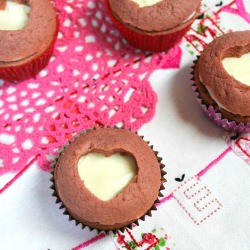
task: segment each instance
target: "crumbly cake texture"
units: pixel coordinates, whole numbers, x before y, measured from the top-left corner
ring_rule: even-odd
[[[247,85],[240,82],[231,76],[224,68],[221,61],[226,57],[238,57],[250,51],[250,31],[238,31],[236,32],[229,33],[217,38],[206,47],[196,63],[194,73],[194,80],[202,100],[205,104],[215,106],[222,113],[223,117],[237,122],[238,123],[250,123],[250,87]]]
[[[136,30],[143,32],[153,33],[160,32],[166,32],[171,30],[180,29],[184,27],[187,20],[193,19],[200,6],[200,0],[185,1],[179,0],[163,0],[153,5],[144,7],[140,7],[137,3],[131,0],[109,0],[109,4],[113,15],[122,23]]]
[[[1,49],[0,54],[0,77],[9,80],[16,80],[28,78],[35,75],[37,73],[47,64],[52,53],[58,30],[58,22],[55,11],[49,0],[40,1],[38,0],[30,0],[28,3],[31,9],[29,15],[29,20],[27,26],[22,30],[9,31],[7,30],[0,30],[0,45]]]
[[[167,51],[179,43],[190,28],[198,13],[200,5],[200,0],[186,1],[182,3],[178,0],[177,1],[163,0],[153,5],[149,6],[141,7],[133,1],[129,0],[123,0],[119,1],[115,0],[105,0],[107,12],[115,25],[125,39],[134,47],[146,51],[151,51],[156,52]]]
[[[157,157],[157,153],[137,134],[125,129],[105,128],[99,128],[87,132],[80,136],[63,150],[58,159],[54,168],[52,181],[54,185],[51,188],[55,190],[54,195],[58,198],[58,202],[62,202],[67,214],[78,223],[82,223],[83,228],[85,226],[102,231],[110,231],[121,230],[125,227],[129,227],[134,223],[138,223],[138,219],[144,219],[145,215],[151,215],[151,210],[155,209],[155,203],[158,202],[158,196],[161,196],[160,190],[164,188],[162,184],[165,180],[162,176],[166,173],[162,170],[161,158]],[[83,155],[90,152],[98,152],[103,154],[109,156],[116,152],[126,153],[134,157],[136,161],[138,170],[137,174],[131,182],[114,198],[108,201],[102,201],[92,194],[85,186],[79,175],[77,166],[79,158]]]

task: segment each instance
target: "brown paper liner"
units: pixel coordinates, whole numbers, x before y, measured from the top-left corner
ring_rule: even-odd
[[[59,197],[56,189],[55,186],[54,171],[57,161],[62,153],[63,153],[67,146],[65,144],[59,152],[57,157],[52,165],[53,170],[52,168],[51,174],[52,176],[50,180],[53,184],[49,187],[53,190],[52,196],[56,197],[56,203],[60,203],[61,205],[59,209],[63,209],[63,215],[68,215],[69,222],[70,221],[74,221],[76,226],[80,225],[82,229],[87,228],[91,231],[96,230],[98,234],[102,232],[106,234],[110,232],[116,233],[119,231],[124,232],[126,228],[132,229],[134,224],[138,226],[139,225],[139,221],[145,221],[146,217],[147,216],[151,217],[152,215],[152,211],[157,210],[156,204],[160,202],[159,197],[163,197],[163,194],[160,192],[165,189],[164,184],[167,180],[163,177],[167,174],[164,170],[165,166],[162,162],[162,158],[158,156],[158,151],[155,151],[148,141],[146,141],[147,143],[153,151],[160,165],[161,173],[161,185],[159,190],[158,197],[154,202],[150,208],[144,215],[130,223],[124,227],[111,230],[107,230],[95,228],[87,225],[75,219],[67,210],[67,209]],[[87,129],[84,133],[80,133],[80,136],[81,135],[93,129]],[[76,138],[77,140],[78,136],[75,136],[73,141],[70,141],[71,144]],[[123,129],[121,128],[115,127],[115,129]],[[139,136],[143,139],[145,137],[141,136]],[[93,128],[94,131],[97,128]],[[136,134],[138,134],[137,131]]]

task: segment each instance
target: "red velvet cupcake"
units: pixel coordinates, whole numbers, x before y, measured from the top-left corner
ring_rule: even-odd
[[[65,214],[67,214],[79,224],[83,227],[87,226],[91,229],[96,229],[103,232],[122,230],[126,227],[132,227],[133,222],[137,224],[139,219],[143,220],[146,215],[151,215],[151,210],[156,210],[155,203],[159,202],[158,199],[160,192],[163,188],[162,183],[166,180],[162,177],[165,173],[162,169],[161,159],[153,149],[137,134],[125,129],[109,128],[100,128],[88,131],[77,138],[62,151],[55,164],[52,178],[54,194],[57,198],[57,202],[62,202],[61,208],[65,208]]]
[[[145,1],[141,0],[105,0],[107,9],[115,25],[116,25],[120,32],[129,43],[135,47],[143,50],[156,51],[164,51],[169,49],[178,43],[189,29],[192,23],[195,19],[199,10],[200,4],[200,0],[192,0],[188,1],[176,0],[149,0]]]
[[[0,78],[10,81],[18,81],[34,77],[39,71],[47,65],[52,54],[55,41],[57,36],[58,28],[58,23],[55,11],[49,0],[18,0],[10,1],[0,0],[0,48],[1,46],[0,55]]]
[[[197,94],[203,109],[208,116],[217,124],[226,130],[238,132],[250,132],[250,57],[250,31],[238,31],[226,34],[219,37],[214,40],[204,49],[194,67],[194,89]]]

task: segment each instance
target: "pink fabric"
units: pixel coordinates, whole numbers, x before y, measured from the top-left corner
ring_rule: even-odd
[[[38,156],[39,166],[45,170],[49,169],[49,163],[59,148],[77,133],[89,127],[102,125],[131,127],[135,131],[154,116],[157,97],[150,84],[149,77],[155,69],[164,68],[179,68],[181,56],[181,50],[178,45],[167,53],[150,54],[133,49],[120,35],[106,14],[103,1],[91,0],[76,0],[69,3],[65,0],[55,1],[55,6],[58,12],[60,24],[58,37],[53,55],[48,66],[38,74],[36,78],[14,84],[0,80],[0,147],[1,151],[0,160],[0,174],[12,171],[18,171],[24,168],[30,160]]]

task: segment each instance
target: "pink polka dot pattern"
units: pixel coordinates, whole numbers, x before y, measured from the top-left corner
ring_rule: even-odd
[[[136,130],[145,123],[151,120],[155,112],[157,97],[150,84],[149,77],[155,69],[164,68],[178,68],[181,57],[181,49],[177,46],[166,53],[158,53],[154,54],[133,49],[120,35],[109,19],[105,12],[103,1],[91,0],[59,0],[55,2],[55,7],[58,12],[60,24],[59,32],[53,55],[48,66],[39,73],[36,78],[14,84],[0,80],[0,146],[1,150],[0,161],[0,175],[7,172],[21,170],[33,157],[38,156],[38,165],[45,170],[49,170],[49,163],[59,148],[75,135],[89,127],[104,125],[112,126],[117,125]]]

